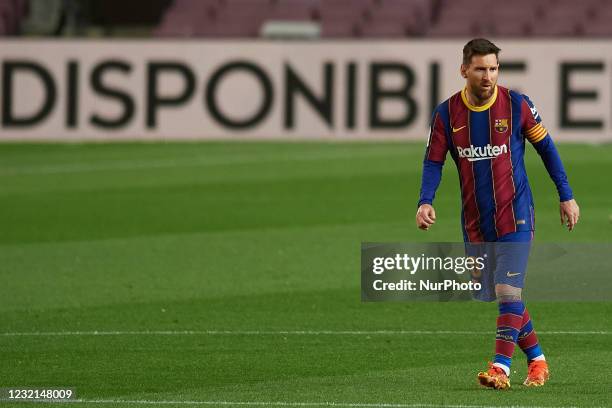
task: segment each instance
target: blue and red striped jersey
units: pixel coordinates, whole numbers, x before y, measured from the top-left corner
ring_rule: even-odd
[[[490,102],[483,106],[472,106],[468,101],[465,89],[455,94],[438,106],[433,113],[429,138],[425,155],[419,205],[433,202],[436,190],[440,182],[442,169],[447,153],[451,154],[459,173],[462,202],[462,227],[465,242],[489,242],[494,241],[506,234],[518,231],[533,231],[535,227],[534,203],[524,163],[525,141],[529,141],[540,155],[557,188],[561,202],[572,198],[572,191],[568,183],[566,174],[554,144],[533,104],[527,96],[497,85]]]

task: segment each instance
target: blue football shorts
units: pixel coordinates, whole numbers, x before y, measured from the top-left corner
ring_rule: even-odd
[[[484,266],[483,270],[473,269],[471,275],[472,282],[481,284],[480,290],[472,292],[473,298],[484,301],[492,301],[496,299],[495,290],[495,284],[506,284],[514,287],[523,288],[527,269],[527,265],[533,237],[533,231],[521,231],[507,234],[499,238],[496,242],[478,243],[466,243],[466,251],[469,256],[484,258]]]

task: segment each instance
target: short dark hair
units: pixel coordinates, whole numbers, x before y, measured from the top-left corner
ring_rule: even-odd
[[[471,39],[464,47],[463,50],[463,65],[469,65],[473,56],[476,55],[484,56],[485,55],[494,54],[498,60],[498,54],[502,50],[490,41],[486,39],[482,38]]]

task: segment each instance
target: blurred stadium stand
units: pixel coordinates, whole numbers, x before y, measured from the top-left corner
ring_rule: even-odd
[[[158,36],[169,36],[255,37],[261,34],[260,26],[266,21],[273,20],[292,21],[308,21],[320,24],[322,37],[327,38],[365,37],[369,38],[483,36],[526,37],[537,37],[612,36],[612,26],[608,17],[612,16],[612,3],[605,0],[544,0],[536,2],[529,0],[518,0],[492,3],[484,0],[175,0],[165,13],[161,24],[155,32]]]
[[[612,37],[612,2],[605,0],[520,0],[493,2],[482,0],[128,0],[0,0],[0,35],[129,36],[236,38],[256,38],[270,32],[279,33],[269,25],[276,22],[290,28],[291,23],[298,23],[296,29],[288,30],[294,38],[300,27],[306,27],[304,37],[312,37],[313,32],[324,38],[394,38],[415,37],[446,38],[458,36],[539,37]]]
[[[27,8],[29,3],[25,0],[0,0],[0,34],[5,36],[18,35],[21,31],[21,25],[28,12]]]

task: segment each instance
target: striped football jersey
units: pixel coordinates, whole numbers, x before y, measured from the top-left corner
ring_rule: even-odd
[[[524,162],[526,140],[530,142],[542,157],[550,175],[557,187],[561,201],[572,199],[572,193],[557,151],[535,107],[527,96],[497,85],[493,97],[485,106],[474,106],[469,103],[465,89],[455,94],[438,106],[433,113],[430,133],[425,155],[423,179],[419,204],[432,203],[440,180],[442,166],[448,152],[453,159],[459,172],[462,206],[462,225],[465,242],[495,241],[506,234],[521,231],[533,231],[535,227],[534,204]]]

